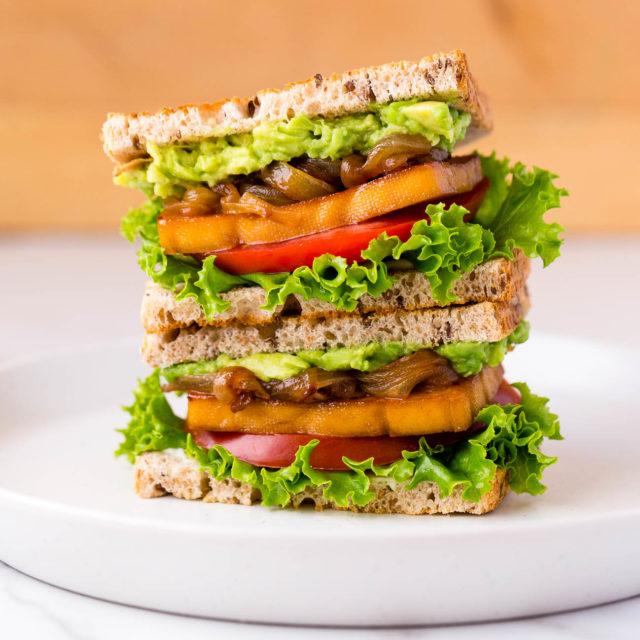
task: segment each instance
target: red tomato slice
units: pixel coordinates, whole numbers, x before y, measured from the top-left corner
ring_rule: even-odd
[[[403,242],[409,238],[411,229],[415,222],[426,218],[425,213],[426,203],[421,203],[369,221],[345,226],[280,242],[248,245],[211,254],[199,254],[200,259],[210,255],[216,255],[216,265],[228,273],[241,274],[257,272],[264,273],[289,272],[300,266],[311,266],[315,258],[327,253],[343,257],[350,262],[360,260],[362,251],[367,248],[370,241],[386,231],[389,236],[398,236]],[[441,200],[448,206],[454,202],[468,209],[470,213],[464,220],[469,221],[478,209],[489,187],[489,181],[486,177],[471,191]]]
[[[356,461],[361,461],[373,457],[376,465],[390,464],[402,458],[402,451],[418,450],[420,437],[391,437],[387,436],[354,438],[320,437],[304,434],[284,434],[262,435],[238,433],[202,431],[190,432],[196,444],[207,449],[220,444],[237,458],[254,465],[272,468],[282,468],[292,463],[299,448],[316,438],[319,442],[312,452],[310,459],[312,467],[321,470],[344,470],[349,468],[341,461],[343,456]],[[469,437],[483,429],[485,425],[478,422],[465,432],[432,434],[425,437],[429,446],[449,445]],[[519,392],[503,380],[493,402],[499,404],[518,404],[521,399]]]

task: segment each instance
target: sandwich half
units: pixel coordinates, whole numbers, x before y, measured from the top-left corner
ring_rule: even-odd
[[[457,51],[419,60],[363,69],[327,78],[318,75],[279,91],[263,91],[250,98],[163,110],[155,114],[110,114],[103,128],[104,149],[116,164],[115,183],[141,189],[148,201],[125,217],[121,226],[126,239],[140,238],[139,263],[150,279],[142,301],[143,357],[154,371],[138,385],[119,453],[135,463],[136,490],[141,497],[165,495],[215,502],[346,509],[384,513],[484,513],[495,508],[509,490],[541,494],[543,469],[556,460],[539,449],[544,438],[560,439],[557,417],[523,384],[505,382],[502,362],[508,351],[527,340],[529,299],[526,283],[532,257],[547,265],[559,256],[561,227],[542,218],[565,194],[548,171],[456,149],[491,129],[489,106],[470,73],[464,53]]]

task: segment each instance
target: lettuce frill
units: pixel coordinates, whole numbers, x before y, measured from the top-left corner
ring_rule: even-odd
[[[401,460],[387,466],[375,466],[372,459],[358,462],[343,458],[350,471],[329,472],[312,469],[309,458],[317,440],[300,447],[291,465],[281,469],[269,469],[255,466],[239,460],[219,444],[208,450],[196,445],[184,429],[183,421],[174,414],[160,387],[160,371],[156,370],[146,380],[140,381],[134,396],[134,403],[125,409],[130,415],[129,425],[120,431],[125,437],[115,455],[126,455],[132,463],[137,456],[147,451],[180,448],[218,481],[230,478],[247,483],[261,492],[262,504],[269,506],[286,506],[294,495],[308,488],[322,488],[323,496],[340,507],[347,507],[351,503],[363,507],[375,497],[371,490],[371,478],[376,477],[387,478],[411,490],[423,481],[436,482],[443,497],[449,496],[457,485],[462,487],[462,499],[478,502],[491,488],[498,468],[509,472],[510,488],[517,493],[541,494],[546,490],[541,481],[544,469],[557,460],[542,453],[540,446],[544,438],[561,439],[557,417],[547,409],[547,399],[532,394],[525,383],[514,384],[523,397],[518,405],[490,405],[479,412],[475,419],[487,425],[482,432],[463,442],[450,446],[432,448],[421,438],[419,451],[403,452]]]
[[[201,263],[186,255],[165,255],[160,245],[156,222],[163,205],[160,198],[151,199],[138,209],[132,210],[122,221],[122,234],[131,242],[138,234],[143,242],[137,256],[139,265],[152,280],[175,293],[178,300],[191,297],[200,304],[209,320],[230,306],[220,295],[237,285],[259,285],[268,293],[264,309],[271,310],[283,303],[289,294],[299,294],[304,300],[317,299],[348,311],[354,311],[360,297],[366,294],[376,297],[391,288],[395,280],[388,272],[387,260],[404,259],[428,277],[435,301],[446,305],[456,298],[450,291],[453,283],[478,265],[498,256],[513,259],[515,249],[520,249],[530,258],[540,257],[546,267],[559,255],[561,226],[557,223],[546,223],[542,217],[547,210],[559,206],[561,197],[568,192],[553,185],[554,174],[536,167],[529,172],[520,162],[510,168],[508,159],[498,160],[494,155],[481,157],[484,174],[491,179],[490,189],[473,222],[464,223],[465,208],[455,205],[431,204],[426,207],[426,219],[415,223],[406,242],[382,232],[362,253],[360,261],[349,264],[343,257],[325,254],[315,259],[311,267],[303,266],[291,272],[271,274],[253,273],[240,276],[227,273],[215,266],[215,256],[208,257]]]

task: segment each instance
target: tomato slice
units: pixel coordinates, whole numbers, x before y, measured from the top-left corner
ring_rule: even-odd
[[[316,436],[304,434],[283,434],[263,435],[234,432],[193,431],[191,434],[196,444],[207,449],[220,444],[237,458],[253,465],[272,468],[282,468],[292,463],[299,448],[315,438],[320,442],[313,450],[310,459],[312,467],[321,470],[344,470],[349,468],[342,462],[343,455],[352,460],[361,461],[373,457],[376,465],[390,464],[402,458],[402,451],[413,451],[419,448],[420,436],[402,437],[379,436],[375,437],[340,437]],[[429,446],[449,445],[469,437],[483,429],[485,424],[476,422],[466,431],[454,433],[441,433],[424,436]],[[503,380],[493,402],[499,404],[517,404],[520,400],[520,393]]]
[[[217,255],[215,265],[230,274],[289,272],[300,266],[311,266],[315,258],[327,253],[345,258],[349,262],[360,260],[362,251],[368,247],[370,241],[385,232],[390,236],[398,236],[403,242],[409,238],[411,229],[416,222],[427,218],[425,214],[426,202],[424,202],[372,220],[340,227],[280,242],[247,245],[227,250],[197,255],[202,259],[208,255]],[[469,221],[478,209],[489,187],[489,181],[486,177],[471,191],[455,196],[439,200],[448,206],[454,202],[468,209],[470,213],[464,220]]]

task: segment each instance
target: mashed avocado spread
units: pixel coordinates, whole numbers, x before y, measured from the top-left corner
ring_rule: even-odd
[[[351,153],[366,153],[382,138],[395,133],[420,134],[436,147],[450,152],[457,141],[463,139],[471,118],[470,114],[459,112],[444,102],[411,100],[381,105],[372,104],[369,112],[331,118],[298,116],[286,121],[261,123],[250,132],[230,135],[192,143],[187,142],[162,146],[148,144],[147,150],[151,157],[150,163],[144,167],[122,173],[115,178],[116,184],[138,188],[150,196],[154,194],[163,197],[180,194],[183,188],[195,183],[206,183],[211,186],[234,175],[245,175],[261,169],[274,161],[286,161],[304,155],[314,158],[330,158],[335,160]]]

